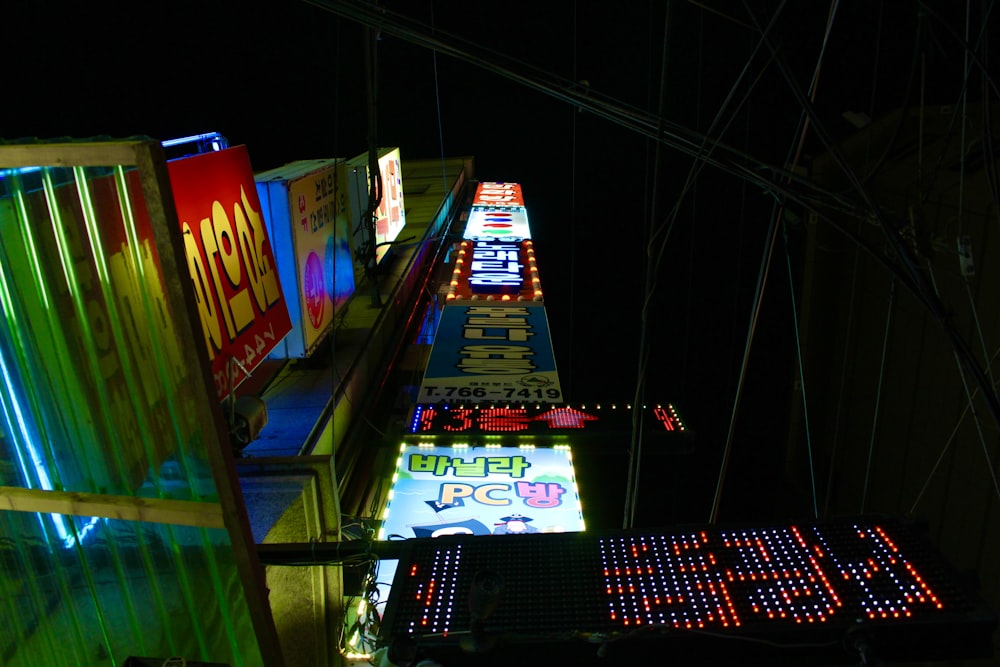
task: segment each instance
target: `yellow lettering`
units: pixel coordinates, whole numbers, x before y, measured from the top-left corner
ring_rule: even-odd
[[[280,298],[276,274],[263,252],[263,244],[267,234],[260,213],[251,208],[244,189],[241,185],[241,202],[234,204],[236,231],[243,260],[250,282],[250,286],[259,310],[263,312]]]
[[[458,483],[443,483],[440,488],[440,497],[439,502],[443,504],[452,504],[459,498],[471,497],[473,493],[473,488],[471,485]]]
[[[481,504],[496,506],[505,506],[511,504],[511,500],[506,498],[491,498],[490,493],[494,491],[510,491],[510,486],[506,484],[486,484],[475,487],[474,495],[474,499]]]
[[[231,313],[226,306],[224,289],[220,277],[216,257],[218,250],[215,240],[215,229],[221,227],[228,227],[230,223],[221,204],[217,200],[212,207],[212,218],[205,218],[201,220],[200,230],[202,243],[214,285],[214,291],[220,305],[220,310],[224,320],[229,340],[235,339],[235,332]]]
[[[216,201],[213,205],[213,223],[215,238],[215,246],[221,260],[230,285],[234,290],[241,286],[242,276],[242,268],[240,260],[239,244],[225,211],[221,204]],[[228,301],[228,305],[232,315],[231,321],[235,326],[236,332],[241,332],[253,322],[254,315],[247,287],[242,288],[234,293]],[[219,292],[220,302],[223,297],[224,292]],[[215,268],[215,261],[211,263]],[[223,224],[219,224],[221,218]]]
[[[465,345],[461,350],[461,354],[473,359],[486,359],[497,357],[508,359],[522,359],[533,356],[534,352],[531,348],[523,346],[495,345]]]
[[[479,306],[470,306],[466,311],[466,315],[470,317],[475,316],[481,316],[502,318],[506,318],[513,315],[526,316],[529,314],[527,308],[519,307],[501,307]]]
[[[198,245],[188,223],[185,222],[182,227],[189,269],[193,285],[198,313],[202,324],[206,345],[210,359],[214,358],[216,354],[222,347],[222,334],[215,303],[209,283],[209,278],[206,271]]]

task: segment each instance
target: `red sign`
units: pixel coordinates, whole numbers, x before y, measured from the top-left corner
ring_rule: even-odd
[[[520,184],[514,183],[480,182],[471,206],[498,207],[524,207],[524,202]]]
[[[258,366],[291,329],[290,319],[278,279],[277,268],[261,211],[254,176],[246,147],[238,146],[221,151],[206,153],[170,162],[168,167],[198,309],[218,395],[221,401]]]

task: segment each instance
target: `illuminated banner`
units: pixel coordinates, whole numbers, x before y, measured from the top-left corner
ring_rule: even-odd
[[[392,539],[462,534],[481,535],[509,535],[582,531],[584,526],[570,450],[566,447],[547,448],[489,447],[436,447],[403,445],[380,533],[378,539]]]
[[[524,201],[520,185],[516,183],[488,182],[480,182],[478,186],[472,202],[472,207],[524,207]]]
[[[398,147],[381,154],[378,161],[381,178],[381,201],[376,211],[375,221],[376,231],[376,261],[381,262],[389,248],[386,244],[395,240],[405,225],[405,211],[401,178],[400,152]]]
[[[182,228],[189,268],[218,396],[221,400],[261,363],[291,329],[290,319],[277,274],[277,267],[265,226],[249,157],[245,145],[207,153],[169,162],[168,167],[178,217]]]
[[[455,304],[444,306],[417,402],[426,403],[473,398],[489,401],[526,400],[561,402],[562,398],[545,310],[541,305],[488,304],[478,305]]]
[[[508,211],[489,210],[473,208],[470,212],[463,235],[464,239],[530,239],[531,235],[526,211],[522,208]]]
[[[487,239],[462,241],[457,256],[448,293],[446,299],[478,299],[513,301],[541,301],[543,296],[531,240],[487,238]]]
[[[422,437],[430,435],[458,436],[515,434],[522,435],[600,436],[627,436],[632,432],[635,413],[631,406],[575,406],[563,404],[513,403],[506,405],[481,405],[456,401],[451,405],[417,405],[412,416],[409,432]],[[646,406],[641,412],[644,435],[672,434],[680,436],[688,430],[672,404]]]
[[[277,263],[279,277],[288,297],[286,302],[292,323],[292,331],[277,348],[272,356],[283,358],[308,356],[333,326],[334,315],[355,290],[355,282],[350,244],[350,222],[343,216],[337,216],[337,199],[344,200],[346,184],[338,179],[336,159],[298,161],[256,175],[256,188],[265,212],[265,219]]]

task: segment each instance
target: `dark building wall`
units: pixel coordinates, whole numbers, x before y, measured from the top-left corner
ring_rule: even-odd
[[[805,362],[806,399],[795,395],[788,446],[789,478],[808,479],[807,441],[812,444],[820,513],[831,516],[864,512],[911,515],[927,522],[930,537],[958,569],[978,578],[980,591],[994,609],[1000,607],[1000,508],[997,488],[998,420],[974,376],[959,371],[957,351],[945,327],[950,326],[990,379],[986,356],[995,367],[1000,346],[1000,222],[990,180],[994,155],[981,149],[1000,128],[994,112],[991,133],[984,132],[982,108],[970,106],[966,111],[964,170],[960,157],[962,109],[937,107],[896,112],[864,129],[838,147],[859,176],[866,191],[907,251],[902,253],[873,216],[862,218],[810,216],[804,261],[800,321]],[[813,160],[810,177],[831,191],[857,196],[830,153]],[[909,286],[905,263],[910,261],[943,307],[938,315]],[[976,270],[965,276],[957,249],[959,236],[969,237]],[[839,225],[867,245],[868,249],[834,227]]]

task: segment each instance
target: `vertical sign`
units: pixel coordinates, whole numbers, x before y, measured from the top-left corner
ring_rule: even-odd
[[[249,157],[245,145],[220,151],[206,153],[167,163],[178,216],[182,229],[189,268],[218,396],[222,400],[259,365],[291,329],[290,319],[279,282],[275,260],[265,226]]]
[[[428,403],[474,398],[489,401],[508,401],[539,400],[549,402],[562,402],[562,396],[545,311],[541,305],[513,302],[506,304],[457,304],[444,306],[417,402]]]

